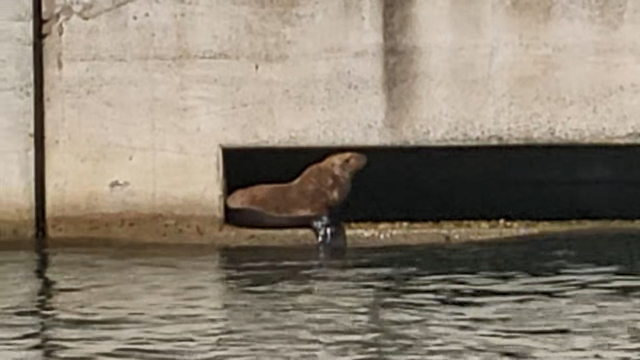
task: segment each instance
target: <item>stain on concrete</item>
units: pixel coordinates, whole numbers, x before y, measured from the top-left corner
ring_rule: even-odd
[[[28,244],[32,244],[27,240],[32,240],[35,236],[35,226],[32,220],[10,220],[0,219],[0,242],[6,242],[15,241]]]
[[[478,88],[478,82],[491,76],[491,58],[493,50],[491,42],[492,34],[490,34],[491,10],[491,3],[482,1],[450,0],[448,11],[448,27],[446,31],[450,32],[450,44],[447,50],[441,53],[447,57],[446,64],[440,71],[451,85],[452,91],[459,96],[466,97],[472,92],[478,94],[469,96],[475,100],[468,102],[466,106],[460,108],[461,116],[472,117],[486,110],[485,105],[491,101],[491,92],[472,90]],[[438,92],[438,88],[434,88],[433,92]]]
[[[554,6],[554,0],[504,0],[507,12],[515,17],[528,21],[532,21],[539,24],[546,24],[551,20]]]
[[[364,2],[371,0],[342,0],[343,6],[343,10],[346,19],[352,19],[355,21],[357,19],[361,21],[365,21],[365,11]]]
[[[589,16],[591,21],[599,25],[601,25],[613,30],[616,30],[624,24],[626,14],[628,7],[628,0],[592,0],[588,2],[589,10]]]
[[[484,36],[486,27],[484,10],[486,6],[491,6],[482,1],[454,0],[450,0],[450,4],[449,17],[451,25],[451,31],[456,35],[464,37],[464,39],[473,38],[480,38]]]
[[[229,40],[222,52],[231,58],[246,59],[256,62],[283,62],[290,58],[291,39],[296,32],[296,27],[301,26],[298,11],[300,0],[233,0],[229,4],[237,9],[232,11],[242,13],[244,20],[237,25],[237,29]],[[315,6],[310,4],[304,6]]]
[[[66,3],[71,5],[76,15],[83,20],[89,20],[110,12],[137,0],[67,0]]]
[[[51,18],[55,12],[56,8],[56,0],[42,0],[42,11],[41,15],[43,20],[47,20]]]
[[[417,47],[410,42],[414,31],[415,17],[414,9],[417,0],[383,0],[383,33],[384,55],[384,88],[386,100],[385,127],[393,133],[401,130],[408,119],[405,115],[406,109],[410,108],[416,92],[414,81],[419,67],[417,56]]]
[[[114,190],[118,188],[125,188],[130,186],[130,183],[127,181],[113,180],[108,185],[111,190]]]
[[[291,9],[299,6],[300,0],[233,0],[229,2],[235,6],[259,7],[257,8],[267,9],[280,8]]]
[[[61,71],[63,70],[64,66],[63,56],[62,51],[59,51],[56,55],[56,65],[58,70]]]
[[[178,58],[175,63],[179,69],[183,70],[186,65],[186,60],[191,58],[193,55],[190,50],[189,32],[193,24],[193,20],[192,17],[193,13],[188,11],[185,7],[179,7],[174,14],[175,20],[175,25],[174,27],[176,39],[176,48],[175,50],[178,55]]]
[[[206,243],[211,241],[210,237],[220,232],[220,220],[213,216],[194,216],[163,214],[152,214],[129,212],[119,213],[101,213],[67,217],[57,216],[51,216],[48,220],[48,231],[50,238],[101,239],[114,239],[134,243],[162,242],[169,243]]]
[[[62,24],[75,16],[86,21],[97,17],[117,9],[137,0],[64,0],[60,5],[56,5],[56,0],[45,0],[43,4],[45,11],[43,15],[43,28],[42,32],[46,37],[54,28],[61,32]]]

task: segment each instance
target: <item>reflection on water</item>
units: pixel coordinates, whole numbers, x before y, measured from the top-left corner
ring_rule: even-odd
[[[640,351],[640,261],[640,234],[624,233],[565,234],[536,239],[492,244],[350,249],[346,259],[322,265],[318,262],[312,243],[308,249],[270,248],[214,251],[199,249],[157,249],[153,251],[113,249],[60,249],[38,255],[25,251],[0,251],[0,359],[532,359],[634,359]]]

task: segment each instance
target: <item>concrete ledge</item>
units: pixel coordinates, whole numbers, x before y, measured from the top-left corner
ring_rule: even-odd
[[[27,242],[33,239],[35,234],[34,223],[30,220],[4,220],[0,219],[0,242],[11,242],[15,241],[20,242]]]
[[[245,229],[222,224],[215,218],[201,217],[131,214],[126,217],[122,214],[97,214],[80,218],[57,218],[49,220],[50,230],[50,245],[55,246],[73,246],[112,245],[116,246],[161,244],[180,245],[209,245],[217,247],[258,246],[311,246],[315,243],[311,230],[301,229],[271,230],[263,229]],[[434,223],[355,223],[346,225],[350,246],[355,247],[425,244],[449,244],[495,240],[570,231],[615,230],[640,230],[640,221],[603,220],[601,221],[560,221],[556,222],[500,221],[453,221]]]
[[[109,239],[129,242],[176,243],[186,243],[199,244],[210,243],[213,236],[221,232],[222,224],[216,217],[202,216],[191,216],[156,214],[131,213],[103,214],[90,214],[78,217],[53,217],[48,219],[48,230],[49,236],[52,240],[61,239],[80,239],[85,242],[94,239]]]

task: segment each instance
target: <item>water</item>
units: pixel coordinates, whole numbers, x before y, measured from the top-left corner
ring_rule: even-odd
[[[640,233],[611,233],[567,234],[522,241],[473,245],[350,249],[346,259],[321,266],[315,258],[314,249],[271,248],[215,251],[203,248],[131,249],[95,248],[50,250],[48,258],[28,251],[0,251],[0,359],[427,359],[634,359],[640,354]]]

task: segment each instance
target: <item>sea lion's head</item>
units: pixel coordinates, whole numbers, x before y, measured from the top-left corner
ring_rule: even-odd
[[[332,155],[326,158],[323,163],[330,167],[332,170],[342,178],[350,179],[367,164],[367,158],[365,155],[355,152],[344,152]]]

